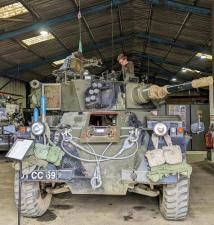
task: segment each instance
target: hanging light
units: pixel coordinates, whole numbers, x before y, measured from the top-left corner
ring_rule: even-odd
[[[184,67],[180,70],[184,73],[187,72],[199,73],[200,75],[201,71],[197,70],[195,70],[188,68]]]
[[[48,31],[44,30],[41,30],[40,33],[40,35],[44,36],[48,36],[49,32],[48,34]]]
[[[204,53],[200,53],[200,52],[195,55],[201,59],[213,60],[212,59],[212,55]]]
[[[201,55],[200,58],[202,59],[206,59],[206,56],[205,55]]]

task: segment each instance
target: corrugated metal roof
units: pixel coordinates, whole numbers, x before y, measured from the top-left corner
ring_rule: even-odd
[[[169,44],[163,43],[163,41],[180,42],[194,46],[199,46],[210,48],[211,24],[211,20],[210,16],[195,14],[168,8],[161,5],[155,5],[151,6],[146,0],[130,0],[128,3],[113,7],[113,19],[111,16],[110,1],[86,0],[81,2],[82,11],[92,7],[97,12],[85,16],[88,25],[95,39],[96,43],[106,43],[100,50],[105,62],[110,63],[106,66],[111,66],[112,49],[111,51],[112,27],[115,40],[121,36],[127,37],[126,41],[114,44],[113,57],[115,61],[117,55],[124,50],[126,54],[134,60],[139,74],[142,67],[147,68],[148,65],[146,61],[142,63],[141,57],[134,57],[134,53],[139,53],[158,57],[155,62],[165,68],[162,69],[153,63],[150,63],[150,74],[160,77],[157,72],[157,68],[163,73],[167,70],[173,75],[177,72],[184,66],[188,66],[199,67],[203,70],[211,71],[211,61],[202,62],[196,57],[192,57],[197,53],[193,50],[175,47]],[[46,59],[51,56],[56,56],[77,49],[79,37],[79,27],[77,19],[70,19],[50,26],[50,32],[54,32],[55,39],[37,44],[27,47],[20,44],[23,39],[34,36],[39,34],[39,30],[30,31],[20,35],[14,35],[13,39],[0,41],[0,73],[9,68],[17,68],[25,64],[29,64]],[[43,22],[55,18],[59,18],[69,13],[77,14],[74,0],[22,0],[31,10],[31,12],[16,17],[24,21],[19,22],[0,20],[0,35],[9,31],[14,31],[31,26],[39,22]],[[36,77],[42,79],[50,74],[53,68],[50,61],[45,65],[29,68],[24,70],[25,74],[19,77],[27,81]],[[82,32],[83,48],[92,47],[95,43],[83,21],[82,20]],[[212,0],[199,0],[195,2],[195,6],[211,9]],[[100,57],[99,50],[93,50],[84,54],[89,57]],[[178,3],[194,6],[193,0],[177,0]],[[0,0],[0,7],[9,4],[16,2],[11,0]],[[103,4],[109,4],[108,10],[99,12],[99,7]],[[143,31],[147,38],[141,38],[131,35]],[[150,42],[150,36],[154,36],[156,40]],[[40,17],[31,16],[32,11],[36,14]],[[176,65],[168,63],[174,61]],[[178,76],[182,77],[181,72]],[[193,75],[189,74],[190,78]]]

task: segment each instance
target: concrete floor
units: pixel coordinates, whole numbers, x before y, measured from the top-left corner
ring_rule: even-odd
[[[126,196],[73,196],[69,193],[57,195],[53,199],[52,204],[47,213],[42,217],[35,219],[23,218],[23,225],[71,225],[123,225],[121,224],[140,225],[144,224],[149,225],[171,225],[175,224],[190,225],[214,225],[214,164],[206,162],[193,163],[193,172],[191,184],[190,207],[189,215],[187,220],[180,222],[172,222],[164,220],[161,215],[158,208],[158,202],[157,198],[152,198],[130,194]],[[17,225],[17,219],[16,210],[13,197],[13,170],[10,163],[0,162],[0,191],[1,195],[0,200],[0,225]]]

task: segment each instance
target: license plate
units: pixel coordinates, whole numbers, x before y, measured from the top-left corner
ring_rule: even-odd
[[[41,171],[34,171],[30,174],[26,175],[23,176],[23,180],[27,180],[42,181],[42,180],[47,181],[57,180],[58,179],[57,172],[58,171],[43,171],[39,170]]]

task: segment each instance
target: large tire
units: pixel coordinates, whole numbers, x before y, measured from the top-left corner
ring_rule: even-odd
[[[43,215],[47,210],[48,209],[51,202],[52,194],[44,193],[42,193],[39,182],[22,182],[21,202],[21,214],[26,217],[38,217]],[[17,173],[16,172],[14,186],[15,200],[17,208],[18,208],[19,190],[19,174]]]
[[[189,200],[189,179],[181,179],[175,184],[167,185],[163,185],[162,194],[161,192],[160,199],[160,210],[165,219],[170,220],[185,220],[187,216],[188,212]]]

